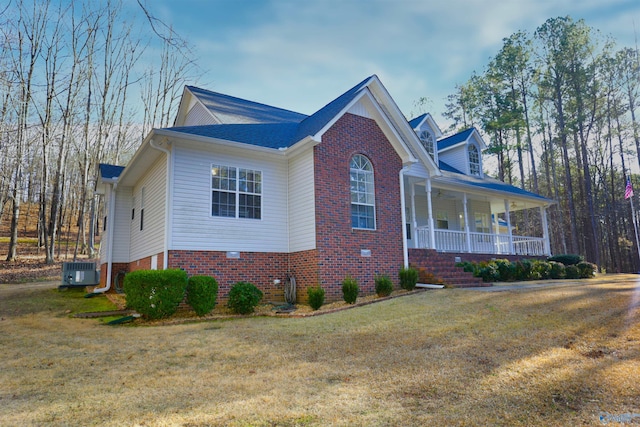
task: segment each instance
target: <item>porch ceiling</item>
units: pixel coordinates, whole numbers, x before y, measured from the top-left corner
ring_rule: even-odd
[[[469,185],[468,182],[454,182],[433,177],[432,180],[432,195],[434,202],[438,199],[453,200],[462,200],[466,192],[467,200],[475,200],[489,202],[493,213],[503,213],[506,211],[505,206],[505,200],[508,200],[509,210],[514,211],[544,207],[551,205],[554,201],[535,194],[501,182],[492,180],[479,185],[482,180],[474,185]],[[419,186],[426,187],[426,180],[423,178],[413,177],[409,177],[408,183]]]

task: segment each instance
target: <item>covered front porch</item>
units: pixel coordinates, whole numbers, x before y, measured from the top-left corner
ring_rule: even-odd
[[[550,203],[548,199],[507,185],[498,181],[488,183],[497,187],[492,189],[486,182],[467,180],[453,183],[444,179],[431,178],[405,177],[405,226],[408,249],[433,249],[440,252],[490,254],[499,255],[551,256],[546,209]],[[523,221],[529,233],[520,232]],[[513,219],[519,215],[519,225]]]

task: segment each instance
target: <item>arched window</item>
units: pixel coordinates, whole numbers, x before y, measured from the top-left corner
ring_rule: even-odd
[[[469,145],[468,149],[469,163],[469,170],[471,175],[481,176],[481,172],[480,159],[478,148],[474,145]]]
[[[369,160],[365,156],[357,154],[353,156],[350,162],[350,179],[351,201],[351,209],[352,227],[360,229],[375,229],[375,202],[374,175],[372,166]]]
[[[420,133],[419,138],[423,146],[429,155],[435,160],[434,154],[435,150],[435,141],[432,133],[428,131],[425,130]]]

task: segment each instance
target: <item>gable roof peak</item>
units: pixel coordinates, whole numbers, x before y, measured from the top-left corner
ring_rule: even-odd
[[[304,120],[307,116],[303,114],[253,101],[248,100],[204,89],[194,86],[187,85],[185,88],[215,117],[223,124],[278,123],[296,123]]]

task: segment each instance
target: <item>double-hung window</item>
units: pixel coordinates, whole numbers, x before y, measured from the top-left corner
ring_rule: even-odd
[[[352,227],[359,229],[375,229],[375,202],[374,175],[372,166],[368,158],[362,155],[354,155],[350,162],[350,179],[351,201],[351,211]]]
[[[419,138],[423,146],[429,155],[435,160],[435,141],[432,133],[426,130],[420,133]]]
[[[262,172],[254,170],[214,164],[211,169],[211,189],[212,193],[211,206],[211,215],[221,217],[257,219],[261,219],[262,201]]]
[[[475,145],[469,145],[468,149],[469,163],[469,170],[471,175],[477,176],[481,176],[480,156],[478,149]]]

